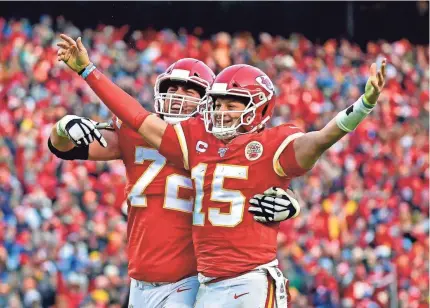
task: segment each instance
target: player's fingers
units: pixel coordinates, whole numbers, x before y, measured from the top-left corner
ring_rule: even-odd
[[[92,130],[92,134],[98,139],[102,138],[102,134],[100,132],[97,128],[95,128]]]
[[[109,127],[111,125],[108,123],[105,122],[101,123],[96,123],[95,126],[97,129],[105,129]]]
[[[254,216],[254,220],[258,222],[264,223],[267,222],[266,218],[264,217],[258,216]]]
[[[70,44],[64,41],[60,41],[62,42],[59,42],[56,44],[57,46],[62,48],[67,49],[70,47]]]
[[[265,196],[261,194],[257,194],[252,197],[256,199],[261,199],[265,197]]]
[[[275,200],[275,196],[265,196],[263,200],[267,202],[274,202]]]
[[[265,191],[264,190],[264,195],[276,195],[277,191],[277,188],[275,187],[270,187],[270,188]]]
[[[93,130],[95,127],[95,122],[94,122],[91,120],[87,118],[81,118],[81,122],[85,125],[91,130]]]
[[[79,51],[84,51],[86,50],[82,42],[81,37],[78,37],[77,41],[75,42],[77,42],[77,46]]]
[[[57,56],[62,56],[66,55],[67,52],[65,51],[67,50],[61,49],[57,52]]]
[[[87,141],[88,139],[89,143],[92,143],[94,140],[94,138],[91,134],[87,136]]]
[[[107,147],[107,142],[103,136],[98,140],[101,145],[105,148]]]
[[[85,145],[89,145],[89,143],[86,137],[83,137],[82,140],[83,140],[83,144]]]
[[[262,213],[262,209],[259,207],[249,207],[248,211],[254,213]]]
[[[376,81],[372,79],[371,82],[372,86],[376,89],[375,90],[379,91],[379,87]]]
[[[274,207],[270,206],[266,205],[268,204],[264,204],[265,208],[265,212],[270,213],[268,214],[273,214],[274,213],[272,209],[270,209]]]
[[[275,203],[278,205],[282,206],[287,207],[292,203],[289,199],[277,198]]]
[[[66,62],[70,57],[70,53],[67,49],[63,54],[60,55],[61,59]]]
[[[82,123],[80,123],[80,127],[82,131],[83,131],[85,135],[89,135],[91,132],[91,125],[86,124],[82,118]]]
[[[68,43],[73,46],[76,46],[76,44],[75,40],[74,40],[70,37],[64,34],[60,34],[60,38],[61,38]]]
[[[95,129],[93,132],[94,135],[97,140],[101,146],[105,147],[105,148],[107,147],[107,143],[105,139],[102,134],[101,134],[99,130]]]
[[[383,81],[383,77],[381,71],[378,71],[377,76],[378,82],[382,82]]]
[[[376,64],[374,63],[373,62],[370,68],[370,75],[372,76],[376,76],[377,68],[376,69]]]
[[[387,60],[385,57],[382,61],[381,68],[381,72],[384,78],[385,78],[386,74],[386,68]]]

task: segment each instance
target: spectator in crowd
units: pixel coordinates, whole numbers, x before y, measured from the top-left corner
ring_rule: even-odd
[[[120,162],[61,161],[50,154],[46,144],[52,124],[66,114],[78,114],[100,121],[108,120],[111,114],[85,83],[56,60],[56,38],[60,32],[74,37],[81,36],[96,65],[114,81],[148,108],[152,106],[155,77],[178,58],[193,57],[204,61],[217,72],[231,64],[248,63],[260,67],[274,80],[279,96],[271,125],[292,122],[307,131],[318,129],[357,98],[366,81],[371,61],[388,58],[387,85],[379,100],[379,106],[358,129],[333,146],[308,175],[294,181],[293,186],[302,198],[303,209],[299,217],[282,225],[279,240],[279,259],[289,281],[295,307],[386,307],[393,299],[402,307],[428,307],[429,303],[429,203],[429,121],[429,46],[413,46],[405,39],[395,42],[370,42],[364,51],[352,42],[331,40],[321,44],[314,44],[301,35],[293,34],[288,39],[262,32],[257,41],[248,33],[229,34],[221,32],[206,40],[200,37],[201,29],[196,29],[195,33],[145,30],[131,32],[130,41],[123,41],[129,27],[116,28],[109,26],[80,30],[61,16],[54,19],[44,16],[34,26],[27,20],[0,20],[0,194],[0,307],[49,307],[57,303],[59,307],[118,307],[128,294],[127,259],[125,250],[126,218],[124,165]]]

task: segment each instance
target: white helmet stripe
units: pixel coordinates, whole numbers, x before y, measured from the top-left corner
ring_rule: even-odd
[[[170,75],[170,78],[188,78],[190,74],[191,73],[187,70],[177,69],[173,69]]]

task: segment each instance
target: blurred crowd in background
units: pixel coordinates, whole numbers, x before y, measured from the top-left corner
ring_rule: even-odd
[[[330,40],[316,45],[297,33],[287,38],[261,33],[257,40],[248,33],[218,33],[209,39],[201,39],[202,29],[196,28],[194,32],[163,30],[132,31],[126,26],[119,28],[101,25],[95,29],[80,30],[62,17],[52,18],[44,15],[36,25],[26,20],[0,20],[0,307],[71,307],[119,307],[128,292],[126,241],[125,169],[121,162],[60,161],[48,151],[47,142],[53,124],[66,114],[85,116],[97,121],[108,121],[112,115],[81,78],[56,60],[58,33],[65,33],[75,38],[81,36],[93,62],[116,83],[152,111],[155,78],[178,58],[191,57],[205,61],[216,73],[231,64],[246,63],[260,67],[275,83],[278,99],[271,125],[293,122],[307,131],[320,129],[341,110],[354,102],[363,91],[371,63],[388,57],[387,84],[376,108],[358,128],[332,147],[307,176],[293,180],[293,187],[300,196],[303,209],[299,217],[282,224],[279,239],[279,259],[289,281],[294,307],[387,307],[391,304],[412,308],[429,306],[429,117],[429,46],[413,46],[405,39],[394,42],[369,42],[365,50],[346,40]]]

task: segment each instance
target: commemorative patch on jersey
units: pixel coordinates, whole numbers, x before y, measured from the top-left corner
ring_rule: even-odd
[[[245,155],[248,160],[252,161],[256,160],[262,156],[263,152],[263,146],[261,143],[256,141],[251,141],[253,142],[248,143],[246,147],[245,148]]]

